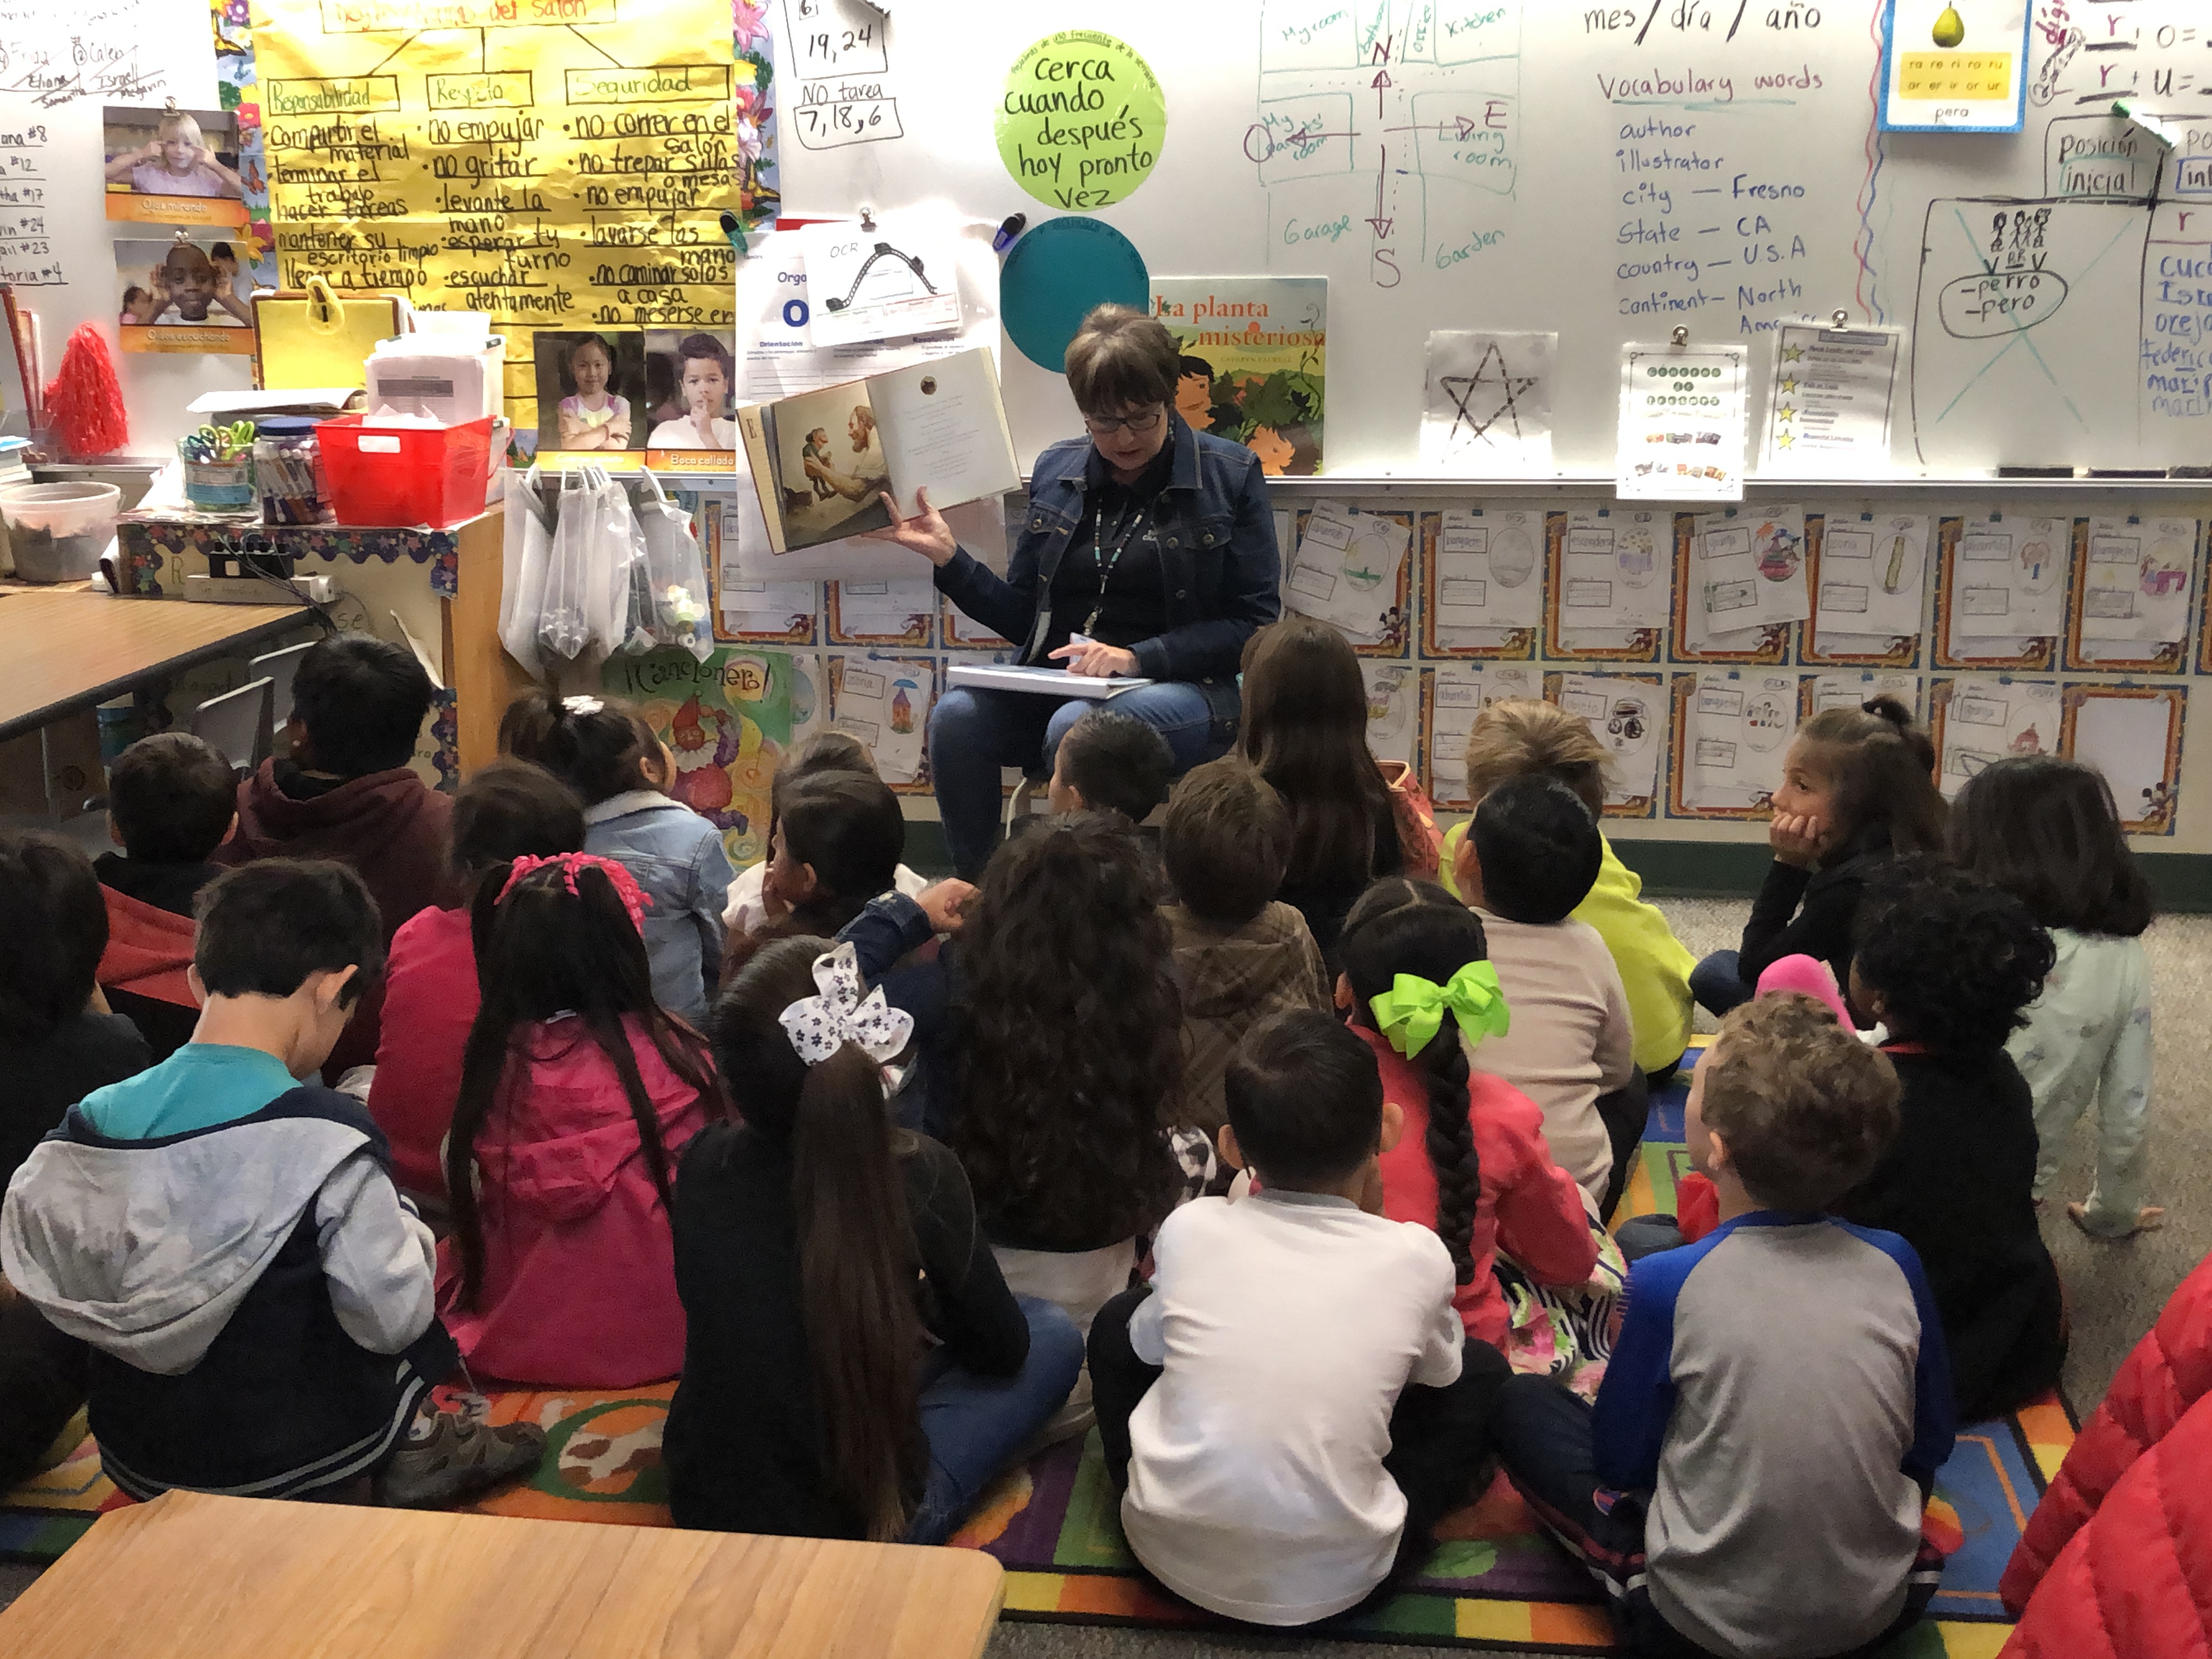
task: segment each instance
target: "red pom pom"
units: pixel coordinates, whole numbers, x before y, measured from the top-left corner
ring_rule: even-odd
[[[64,454],[76,459],[100,458],[119,450],[130,441],[123,395],[105,338],[95,324],[85,323],[70,335],[57,374],[44,391],[47,413]]]

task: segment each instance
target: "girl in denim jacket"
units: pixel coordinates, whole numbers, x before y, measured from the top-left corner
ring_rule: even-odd
[[[725,940],[723,914],[734,874],[716,824],[668,795],[676,774],[675,758],[638,711],[622,702],[587,696],[556,697],[534,688],[512,703],[501,720],[500,750],[544,766],[577,793],[586,807],[586,851],[624,865],[647,897],[644,933],[655,999],[663,1009],[700,1028],[719,975]]]

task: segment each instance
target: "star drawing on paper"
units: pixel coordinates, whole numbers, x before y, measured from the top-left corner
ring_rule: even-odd
[[[1474,375],[1442,375],[1438,380],[1456,410],[1447,441],[1460,441],[1463,431],[1468,441],[1485,441],[1491,428],[1502,420],[1510,422],[1515,439],[1522,437],[1517,398],[1538,383],[1537,375],[1512,375],[1495,340],[1487,343]]]

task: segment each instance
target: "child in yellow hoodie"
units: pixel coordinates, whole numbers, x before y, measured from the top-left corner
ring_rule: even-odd
[[[1601,838],[1602,858],[1596,882],[1571,916],[1597,930],[1612,954],[1626,992],[1634,1034],[1633,1057],[1656,1089],[1671,1079],[1692,1034],[1692,1003],[1687,980],[1696,958],[1674,936],[1659,908],[1640,899],[1640,878],[1620,861],[1609,842]],[[1469,737],[1465,760],[1468,793],[1474,805],[1504,780],[1540,774],[1557,779],[1573,790],[1596,817],[1601,813],[1610,753],[1583,720],[1547,702],[1517,698],[1493,703],[1479,715]],[[1463,822],[1448,831],[1442,851],[1440,879],[1459,896],[1450,872],[1468,827]]]

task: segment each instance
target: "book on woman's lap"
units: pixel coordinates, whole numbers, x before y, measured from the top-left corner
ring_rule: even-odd
[[[1104,701],[1154,684],[1151,678],[1139,677],[1093,677],[1079,675],[1065,670],[1007,665],[955,663],[948,670],[949,683],[953,685]]]
[[[933,506],[940,509],[1012,490],[1021,481],[989,349],[978,349],[737,410],[738,423],[775,556],[809,548],[890,526],[890,517],[879,497],[887,491],[907,515],[916,510],[915,491],[927,489]]]

